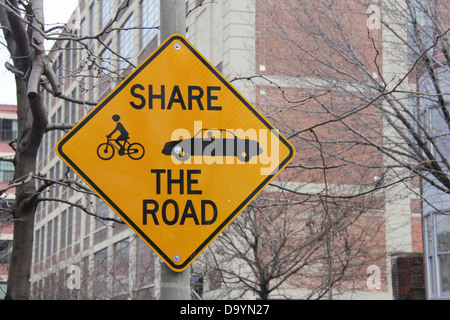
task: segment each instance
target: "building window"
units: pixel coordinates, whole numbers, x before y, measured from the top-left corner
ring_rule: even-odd
[[[53,237],[52,228],[53,221],[49,221],[47,225],[47,252],[46,256],[49,257],[51,256],[52,252],[52,241]]]
[[[6,296],[7,284],[8,283],[4,282],[0,281],[0,300],[4,300]]]
[[[82,213],[80,208],[78,207],[74,210],[76,210],[75,215],[75,243],[78,243],[81,239],[81,235]],[[77,201],[77,206],[81,206],[81,201]]]
[[[429,142],[429,146],[430,150],[436,158],[437,160],[442,161],[450,156],[450,136],[447,123],[443,114],[442,113],[441,108],[435,107],[429,107],[426,111],[428,123],[427,124],[428,129],[428,133],[431,137]]]
[[[64,109],[64,121],[66,124],[70,124],[71,122],[71,112],[70,107],[71,109],[71,104],[70,102],[66,100],[65,102]]]
[[[72,63],[72,59],[71,50],[72,50],[70,41],[68,41],[64,49],[65,61],[65,68],[64,73],[66,77],[69,77],[71,73]]]
[[[64,81],[63,78],[63,66],[64,68],[63,61],[63,55],[61,52],[57,59],[56,70],[57,75],[58,79],[60,85],[62,85]]]
[[[432,1],[424,0],[411,0],[408,4],[407,9],[409,14],[407,32],[408,30],[408,57],[410,61],[415,61],[423,51],[429,49],[429,53],[433,54],[434,50],[432,47],[434,40],[433,34],[435,33],[433,29],[433,23],[429,12],[436,10]]]
[[[71,105],[71,121],[72,123],[76,123],[78,121],[77,110],[77,106],[75,102],[72,102]],[[74,99],[78,98],[77,97],[77,89],[75,88],[72,92],[71,97]]]
[[[109,222],[106,220],[101,219],[103,218],[109,218],[113,217],[113,213],[109,206],[103,201],[99,199],[97,199],[96,210],[96,214],[98,218],[97,220],[96,218],[96,230],[108,226]]]
[[[108,278],[107,269],[108,263],[107,248],[101,250],[94,254],[94,284],[93,282],[94,288],[94,299],[107,299],[107,284]]]
[[[136,276],[134,284],[134,299],[140,300],[149,299],[154,299],[154,289],[153,287],[155,274],[154,265],[153,253],[149,246],[145,242],[139,238],[137,238],[136,259]]]
[[[90,6],[89,11],[90,21],[89,30],[89,31],[91,35],[94,35],[96,30],[96,26],[95,21],[96,23],[95,10],[95,2]]]
[[[201,300],[203,299],[204,281],[203,275],[192,275],[191,280],[191,289],[195,300]]]
[[[17,138],[17,120],[11,119],[0,119],[0,141],[7,142],[9,142]]]
[[[435,212],[429,214],[424,217],[424,232],[426,264],[428,293],[429,299],[446,299],[450,298],[450,215]]]
[[[39,230],[41,230],[40,235],[41,235],[40,242],[40,250],[39,255],[40,253],[40,259],[38,260],[42,261],[44,260],[44,256],[45,250],[44,252],[45,244],[45,225]]]
[[[143,0],[141,10],[141,24],[143,28],[155,28],[153,29],[142,29],[141,39],[141,49],[145,48],[156,35],[158,30],[156,28],[159,24],[159,0]]]
[[[114,275],[113,277],[114,281],[113,286],[114,294],[116,298],[127,298],[129,290],[129,243],[128,239],[115,243],[114,248],[114,266],[113,271]]]
[[[101,7],[101,24],[102,22],[101,28],[103,29],[111,19],[112,17],[113,11],[113,7],[114,1],[110,0],[102,0]]]
[[[60,161],[59,161],[55,164],[54,175],[54,179],[58,179],[60,176]],[[57,184],[56,184],[54,188],[55,191],[54,194],[55,197],[58,198],[60,194],[61,186]]]
[[[75,41],[71,41],[71,53],[72,55],[71,60],[72,64],[71,66],[72,72],[76,72],[75,71],[77,67],[79,62],[78,59],[78,52],[79,48],[78,47],[78,43]]]
[[[120,44],[119,52],[122,57],[128,59],[128,60],[132,59],[133,55],[133,28],[132,30],[133,24],[133,15],[130,15],[122,27],[119,37],[119,46]],[[129,64],[126,61],[122,60],[120,62],[119,69],[123,70],[127,68]]]
[[[63,118],[62,117],[62,107],[59,107],[57,111],[57,117],[56,119],[57,123],[61,123]],[[56,138],[58,142],[62,137],[63,135],[63,132],[59,130],[57,130],[56,133]]]
[[[0,182],[9,182],[13,180],[14,178],[14,173],[15,169],[14,168],[14,164],[10,162],[0,161]]]
[[[73,213],[74,211],[72,206],[68,208],[68,212],[67,231],[67,245],[69,248],[72,244],[73,236]]]
[[[61,215],[61,233],[60,244],[60,248],[61,250],[65,248],[66,247],[66,243],[67,225],[67,210],[64,210]]]
[[[35,244],[34,250],[35,248],[34,255],[34,263],[38,263],[40,260],[39,252],[40,248],[40,234],[41,230],[39,228],[36,232],[35,230],[34,244]]]
[[[87,35],[86,20],[87,19],[83,19],[80,24],[80,37],[82,38],[86,36]],[[84,60],[85,56],[85,51],[83,46],[81,46],[80,51],[80,62],[82,62]]]
[[[53,254],[55,254],[57,253],[58,245],[58,240],[57,242],[58,234],[58,228],[59,230],[58,221],[58,217],[55,217],[53,224]]]
[[[111,51],[107,48],[106,48],[101,52],[100,57],[100,68],[101,66],[100,75],[100,95],[101,95],[109,88],[111,83],[112,83],[111,72],[114,72],[115,68],[114,64],[112,62],[112,55]],[[107,47],[111,47],[111,42],[107,43]]]
[[[0,240],[0,265],[8,265],[9,263],[11,253],[12,249],[12,240]]]

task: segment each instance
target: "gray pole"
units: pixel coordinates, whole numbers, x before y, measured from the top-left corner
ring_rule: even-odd
[[[160,278],[161,282],[160,287],[160,300],[191,300],[190,279],[190,266],[182,272],[175,272],[168,267],[165,263],[161,263],[161,273]],[[173,34],[179,34],[184,36],[186,33],[186,13],[185,0],[160,0],[160,26],[161,42],[164,42],[167,38]]]
[[[184,0],[160,0],[160,24],[161,42],[165,41],[167,38],[173,34],[180,34],[185,36],[186,32],[186,8]]]

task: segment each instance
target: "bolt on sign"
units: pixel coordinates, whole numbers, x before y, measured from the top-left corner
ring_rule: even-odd
[[[179,35],[173,35],[168,39],[58,142],[57,153],[61,159],[89,185],[167,264],[173,271],[184,271],[199,255],[238,215],[294,156],[294,148],[185,38]]]

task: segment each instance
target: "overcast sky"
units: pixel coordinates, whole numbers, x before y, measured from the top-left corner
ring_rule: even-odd
[[[44,4],[45,24],[63,23],[66,22],[74,11],[78,3],[78,0],[44,0]],[[0,104],[16,104],[16,96],[14,78],[10,72],[5,69],[4,64],[8,60],[9,56],[7,51],[2,44],[0,46]],[[3,43],[3,37],[1,33],[0,41]]]

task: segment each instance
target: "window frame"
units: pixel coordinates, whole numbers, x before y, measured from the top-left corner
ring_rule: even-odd
[[[429,299],[450,299],[450,288],[445,292],[443,286],[444,281],[443,276],[443,269],[441,263],[441,256],[450,256],[450,247],[444,251],[439,251],[438,231],[437,230],[439,223],[437,220],[438,217],[444,217],[449,219],[449,226],[450,224],[450,210],[446,210],[446,214],[435,211],[424,214],[423,226],[424,242],[424,252],[426,269],[427,287],[427,294]],[[450,283],[450,276],[446,281]],[[450,233],[450,229],[446,232]]]
[[[17,138],[18,128],[18,123],[16,119],[0,119],[0,141],[3,142],[8,142],[12,141]],[[6,130],[5,126],[7,126]]]

